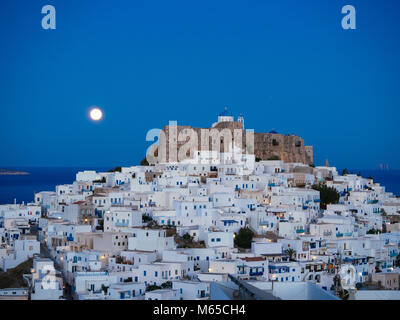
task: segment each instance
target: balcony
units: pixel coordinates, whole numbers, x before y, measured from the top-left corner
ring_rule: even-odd
[[[279,266],[280,267],[274,266],[269,266],[269,273],[272,274],[277,274],[290,272],[290,268],[289,267]]]
[[[118,227],[128,227],[129,225],[129,223],[127,222],[117,222],[119,221],[115,222],[115,226]]]
[[[252,276],[261,276],[265,273],[261,272],[250,272],[249,275]]]

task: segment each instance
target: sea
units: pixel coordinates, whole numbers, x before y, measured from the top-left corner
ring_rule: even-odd
[[[56,185],[66,184],[70,184],[75,181],[77,172],[85,170],[106,171],[111,168],[100,168],[56,167],[7,167],[3,169],[30,173],[27,175],[0,175],[0,204],[9,204],[14,203],[14,198],[17,203],[25,202],[26,203],[33,201],[35,192],[46,191],[55,191]]]
[[[0,204],[9,204],[14,203],[14,198],[17,203],[27,202],[32,202],[34,197],[34,192],[47,191],[55,191],[56,185],[65,184],[70,184],[75,180],[77,171],[87,170],[106,171],[110,168],[88,168],[66,167],[6,167],[9,170],[29,172],[29,175],[0,175]],[[386,191],[391,192],[400,197],[400,170],[360,169],[348,169],[349,173],[357,174],[359,171],[363,177],[367,177],[372,176],[375,181],[386,187]],[[338,173],[342,173],[342,169],[338,169]]]
[[[394,169],[348,169],[349,174],[357,174],[360,172],[362,177],[367,178],[371,176],[375,183],[380,183],[381,186],[384,186],[386,191],[392,193],[396,196],[400,196],[400,170]],[[343,169],[338,169],[338,173],[341,174]]]

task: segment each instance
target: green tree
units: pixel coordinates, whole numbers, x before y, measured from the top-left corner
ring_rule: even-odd
[[[149,222],[153,220],[152,217],[149,216],[145,214],[142,215],[142,220],[144,223]]]
[[[349,174],[348,170],[345,168],[344,170],[343,168],[342,175],[346,175]]]
[[[295,261],[294,256],[295,258],[295,250],[291,249],[293,248],[287,248],[289,249],[285,250],[285,254],[289,256],[289,261]]]
[[[340,198],[340,194],[335,188],[326,186],[325,184],[319,184],[314,186],[311,188],[320,192],[320,205],[321,209],[326,209],[327,204],[336,204],[338,203]]]
[[[182,237],[183,240],[187,242],[192,242],[193,240],[193,238],[187,233],[185,233]]]
[[[234,240],[234,242],[237,247],[244,248],[251,248],[251,244],[254,234],[254,232],[248,228],[247,227],[245,228],[241,228],[236,236]]]
[[[272,156],[267,159],[269,160],[281,160],[280,156],[276,155],[272,155]]]
[[[108,172],[121,172],[122,169],[121,166],[118,166],[113,169],[108,170]]]
[[[172,288],[172,282],[171,281],[167,281],[167,282],[161,284],[161,287],[165,289],[166,288]]]
[[[161,286],[153,285],[148,285],[146,288],[146,290],[147,292],[155,290],[162,289],[162,288]]]
[[[105,295],[107,295],[108,289],[109,287],[108,286],[104,286],[104,283],[102,286],[102,289]]]
[[[149,166],[149,163],[146,157],[142,159],[140,163],[141,166]]]

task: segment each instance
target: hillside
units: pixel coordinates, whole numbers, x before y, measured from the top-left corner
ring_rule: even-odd
[[[6,272],[1,271],[0,274],[0,289],[9,288],[22,288],[27,286],[23,279],[23,274],[29,274],[31,273],[31,269],[33,266],[33,260],[29,259],[16,267],[12,269],[10,269]]]

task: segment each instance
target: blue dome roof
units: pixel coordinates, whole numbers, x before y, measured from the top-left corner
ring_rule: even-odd
[[[272,130],[268,133],[277,134],[279,133],[274,130]]]
[[[224,111],[223,111],[218,115],[221,116],[231,116],[233,115],[229,112],[227,107],[225,107]]]

